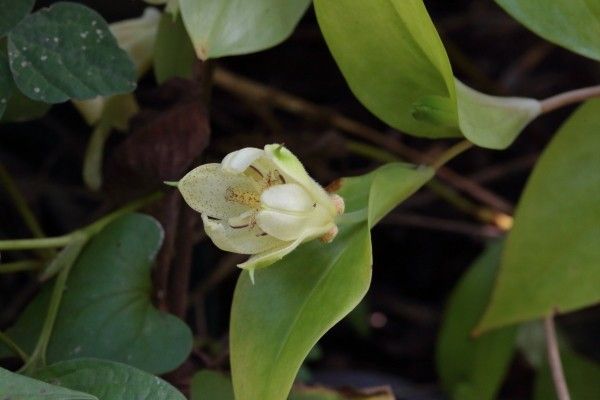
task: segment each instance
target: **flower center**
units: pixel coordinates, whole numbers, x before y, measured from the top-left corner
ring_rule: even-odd
[[[244,190],[231,187],[228,187],[225,194],[225,200],[229,201],[244,205],[257,210],[260,206],[260,194],[256,192],[252,191]]]

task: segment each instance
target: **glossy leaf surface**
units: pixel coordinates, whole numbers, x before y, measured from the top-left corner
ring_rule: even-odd
[[[600,124],[600,100],[593,100],[580,107],[559,130],[542,155],[529,179],[515,214],[514,226],[508,237],[499,275],[495,287],[491,302],[479,326],[480,331],[546,316],[554,310],[567,312],[600,302],[600,223],[600,173],[600,136],[597,131]]]
[[[99,400],[98,398],[90,394],[78,392],[58,386],[53,385],[25,376],[10,372],[4,369],[0,368],[0,399],[20,400]]]
[[[191,38],[198,57],[203,60],[225,56],[251,53],[271,47],[281,42],[290,35],[309,5],[311,0],[179,0],[180,10],[187,31]]]
[[[596,60],[600,60],[600,12],[600,3],[596,0],[495,0],[499,5],[516,19],[534,32],[546,39],[562,46],[572,51]]]

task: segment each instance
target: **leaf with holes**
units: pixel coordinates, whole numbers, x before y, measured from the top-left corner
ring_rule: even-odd
[[[442,326],[440,331],[437,348],[437,368],[444,387],[454,400],[490,400],[495,399],[515,350],[516,329],[512,327],[489,333],[477,338],[472,337],[471,332],[484,310],[493,287],[494,279],[499,265],[502,248],[501,243],[494,243],[476,260],[458,284],[450,297]]]
[[[189,328],[178,318],[158,310],[152,305],[151,296],[152,289],[150,272],[154,258],[162,242],[162,229],[154,218],[139,214],[132,214],[121,218],[110,224],[87,245],[74,266],[67,283],[68,287],[62,301],[48,349],[48,361],[53,362],[82,357],[98,357],[126,363],[153,373],[164,373],[177,367],[187,358],[192,346],[192,336]],[[7,333],[26,351],[32,350],[41,328],[51,292],[51,285],[47,285],[26,309],[17,322]]]
[[[179,0],[181,15],[198,57],[203,60],[225,56],[245,54],[262,50],[273,46],[281,42],[289,36],[310,4],[310,0],[218,0]]]
[[[99,400],[98,398],[90,394],[78,392],[69,389],[54,385],[8,371],[4,369],[0,368],[0,399],[7,400],[47,400],[51,399],[70,400]]]
[[[6,34],[25,17],[27,16],[34,6],[35,0],[0,0],[0,10],[3,10],[0,14],[0,38]]]
[[[230,330],[230,342],[233,382],[237,400],[285,400],[303,360],[321,337],[355,307],[364,296],[370,284],[372,255],[369,228],[393,208],[412,194],[433,176],[433,170],[426,167],[416,168],[406,164],[392,163],[364,176],[343,179],[339,193],[346,201],[346,213],[339,221],[339,234],[332,243],[326,244],[316,241],[306,243],[280,261],[268,268],[256,271],[256,284],[251,283],[248,273],[244,272],[239,278],[233,300]]]
[[[546,316],[555,311],[568,312],[600,302],[600,226],[600,173],[600,136],[597,131],[600,124],[600,100],[592,100],[580,107],[559,130],[540,158],[529,179],[515,214],[514,226],[508,237],[502,262],[491,301],[477,329],[482,331]]]
[[[546,0],[495,0],[499,5],[512,16],[532,31],[546,39],[581,55],[600,61],[600,12],[600,3],[596,0],[554,0],[550,2]]]
[[[157,377],[127,365],[98,359],[75,359],[54,364],[35,373],[35,378],[57,385],[76,390],[80,390],[95,395],[100,400],[186,400],[183,395],[167,382]],[[97,398],[90,395],[90,399]]]
[[[132,91],[136,86],[135,69],[126,52],[119,48],[104,19],[94,11],[85,6],[73,3],[59,2],[48,8],[42,9],[26,17],[8,35],[8,46],[10,65],[17,87],[30,98],[48,103],[61,103],[71,98],[78,99],[87,99],[100,95],[104,96]]]

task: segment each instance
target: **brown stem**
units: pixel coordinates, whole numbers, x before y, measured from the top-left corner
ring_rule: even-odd
[[[554,320],[554,313],[550,313],[544,320],[544,328],[546,340],[548,359],[549,364],[557,396],[559,400],[570,400],[570,396],[561,361]]]
[[[353,136],[363,139],[389,150],[403,158],[415,163],[425,163],[429,164],[434,161],[419,151],[405,145],[364,124],[353,120],[335,111],[310,102],[281,90],[245,78],[218,67],[214,72],[213,80],[216,85],[238,96],[269,104],[295,114],[325,122],[334,127]],[[442,167],[437,170],[438,177],[489,206],[504,212],[512,212],[513,207],[507,201],[476,183],[446,167]]]
[[[600,97],[600,85],[594,86],[573,90],[553,96],[541,101],[541,109],[542,113],[547,113],[571,104],[578,103],[585,100],[596,97]]]

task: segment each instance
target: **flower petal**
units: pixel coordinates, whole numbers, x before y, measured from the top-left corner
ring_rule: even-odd
[[[237,216],[249,210],[249,206],[243,203],[227,200],[227,191],[233,187],[240,192],[255,193],[255,187],[253,181],[245,175],[240,175],[228,173],[222,170],[221,164],[204,164],[194,169],[184,176],[177,185],[187,204],[195,210],[201,213],[214,218],[225,220],[229,218]]]
[[[297,183],[310,193],[314,200],[323,205],[332,215],[336,215],[336,210],[326,191],[315,181],[309,176],[302,164],[293,153],[281,145],[277,144],[271,144],[264,147],[264,151],[266,155],[276,166],[279,172],[283,174],[287,179]]]
[[[261,203],[270,209],[288,212],[304,212],[311,211],[314,205],[314,201],[306,190],[299,185],[294,183],[290,183],[288,184],[284,184],[272,186],[263,192],[261,196]]]
[[[247,147],[237,151],[232,152],[225,156],[221,163],[223,170],[232,173],[242,173],[254,162],[259,158],[265,155],[264,150],[256,148],[251,147]]]
[[[296,239],[303,234],[302,233],[310,220],[310,215],[299,215],[287,214],[271,210],[262,210],[257,214],[256,219],[257,224],[263,231],[272,236],[285,241],[291,241]]]
[[[262,253],[287,243],[268,235],[261,235],[262,232],[256,227],[252,228],[231,228],[226,221],[216,220],[212,220],[204,214],[202,216],[205,231],[217,247],[225,251],[233,252],[243,254],[253,254]]]

